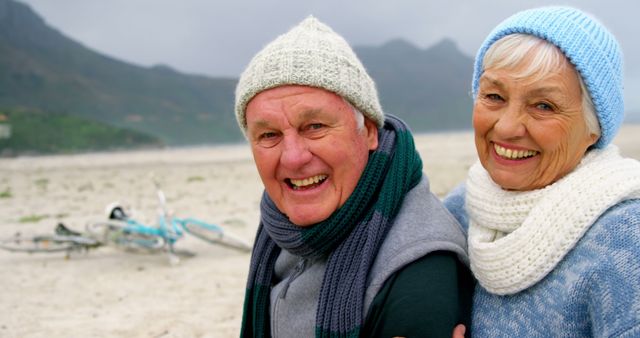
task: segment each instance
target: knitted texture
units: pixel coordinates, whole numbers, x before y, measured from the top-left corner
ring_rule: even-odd
[[[346,99],[367,117],[374,121],[381,128],[385,118],[379,101],[375,84],[347,42],[330,28],[313,17],[309,17],[285,34],[280,36],[266,46],[252,59],[240,78],[236,88],[235,105],[236,117],[241,129],[246,133],[246,106],[253,97],[264,90],[284,85],[303,85],[322,88],[335,93]]]
[[[589,152],[572,172],[556,182],[542,189],[521,192],[504,190],[494,183],[485,169],[478,162],[470,169],[466,184],[467,190],[466,208],[470,216],[469,239],[469,252],[472,271],[483,287],[491,293],[503,295],[522,291],[544,278],[574,246],[595,220],[608,209],[621,201],[632,198],[640,198],[640,164],[637,160],[621,158],[615,146],[611,145],[604,149],[595,149]]]
[[[466,236],[460,227],[442,205],[440,199],[429,190],[428,179],[424,174],[421,181],[405,195],[401,208],[376,255],[375,261],[368,273],[363,312],[364,322],[360,333],[360,337],[370,337],[374,329],[381,329],[381,319],[395,317],[397,305],[409,309],[419,301],[414,298],[407,299],[405,292],[432,293],[439,289],[443,280],[455,280],[456,276],[449,274],[454,271],[437,271],[435,280],[425,277],[424,281],[413,285],[412,291],[402,289],[408,284],[394,282],[397,276],[404,280],[405,268],[415,272],[416,266],[423,266],[419,261],[432,255],[439,256],[442,251],[455,252],[460,260],[468,265]],[[270,315],[271,333],[273,337],[314,337],[316,316],[320,291],[326,269],[327,259],[323,258],[311,260],[306,259],[283,250],[279,255],[275,264],[273,281],[270,294]],[[408,333],[411,327],[421,330],[421,334],[407,336],[438,336],[429,334],[441,326],[423,318],[421,314],[413,313],[404,317],[405,321],[384,322],[384,328],[403,328],[401,332]],[[449,303],[445,308],[460,305],[456,300],[440,293],[437,300],[431,301],[422,305],[423,313],[433,309],[435,313],[446,314],[438,317],[440,324],[449,323],[449,319],[458,318],[459,312],[444,311],[440,304]],[[447,287],[460,288],[465,287],[454,282]],[[383,299],[385,305],[380,304]]]
[[[548,275],[536,284],[516,294],[505,296],[492,294],[478,284],[474,293],[471,331],[473,337],[623,337],[630,338],[640,337],[640,244],[640,199],[624,201],[609,209],[591,226],[574,247]],[[445,198],[445,204],[458,220],[465,220],[468,216],[464,207],[466,190],[462,187]],[[469,223],[462,223],[463,227],[467,227]]]
[[[622,52],[614,36],[602,25],[598,21],[577,9],[566,7],[544,7],[520,12],[510,17],[497,26],[488,36],[478,51],[475,61],[472,88],[474,99],[477,95],[479,86],[479,79],[484,71],[483,66],[484,57],[487,51],[495,42],[508,35],[519,33],[533,35],[545,40],[558,47],[575,67],[585,83],[594,105],[601,129],[601,135],[594,147],[603,149],[616,135],[623,120],[624,114],[623,91],[623,67]]]
[[[403,122],[392,116],[388,116],[384,127],[379,132],[379,147],[370,156],[366,167],[354,191],[343,206],[332,214],[329,218],[311,227],[296,227],[277,208],[266,192],[261,203],[261,221],[252,257],[245,299],[241,337],[269,337],[269,290],[273,276],[273,267],[280,250],[284,249],[295,255],[310,259],[329,256],[320,292],[316,317],[316,337],[358,337],[363,320],[362,311],[368,273],[379,249],[403,201],[405,194],[418,183],[422,175],[422,162],[415,148],[411,134]]]

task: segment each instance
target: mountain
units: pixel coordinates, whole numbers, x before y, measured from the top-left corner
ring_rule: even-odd
[[[640,111],[628,111],[627,113],[626,111],[624,122],[629,123],[640,123]]]
[[[166,67],[145,68],[131,65],[99,54],[68,38],[49,26],[26,5],[10,0],[0,0],[0,108],[20,107],[52,112],[67,113],[156,135],[170,145],[220,142],[242,138],[236,126],[233,114],[233,96],[236,79],[211,78],[181,74]]]
[[[129,64],[98,53],[68,38],[50,26],[26,5],[12,0],[0,0],[0,109],[20,109],[46,113],[67,114],[153,135],[169,145],[201,144],[239,141],[243,138],[236,125],[233,109],[234,88],[237,82],[236,78],[216,78],[180,73],[166,66],[142,67]],[[354,48],[377,84],[384,110],[405,119],[414,131],[470,128],[471,103],[468,94],[472,61],[458,50],[452,41],[445,40],[427,49],[420,49],[403,40],[394,40],[378,47],[358,47]]]
[[[414,131],[433,131],[471,128],[471,117],[472,101],[469,94],[473,60],[460,52],[453,41],[446,39],[427,49],[420,49],[403,40],[397,39],[378,47],[356,47],[355,51],[377,84],[382,105],[385,112],[402,117]]]

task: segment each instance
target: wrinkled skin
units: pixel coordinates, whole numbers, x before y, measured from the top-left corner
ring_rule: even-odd
[[[574,68],[565,60],[565,65],[556,72],[544,74],[538,79],[517,79],[509,75],[515,71],[508,69],[486,69],[480,79],[480,85],[473,111],[473,122],[477,152],[482,165],[488,172],[493,180],[504,189],[523,191],[542,188],[556,181],[574,169],[580,162],[589,146],[597,141],[597,136],[589,132],[582,112],[582,96],[578,76]]]
[[[378,148],[377,126],[372,121],[365,119],[364,127],[359,129],[355,115],[351,107],[339,96],[326,90],[310,87],[289,85],[266,90],[255,96],[248,104],[246,110],[247,134],[258,171],[267,192],[281,212],[285,213],[293,224],[307,226],[323,221],[344,204],[354,190],[367,163],[369,151]]]

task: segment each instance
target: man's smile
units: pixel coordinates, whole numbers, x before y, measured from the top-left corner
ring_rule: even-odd
[[[324,174],[319,174],[321,175],[317,175],[301,179],[297,179],[289,178],[285,179],[285,183],[294,190],[303,190],[310,189],[317,186],[321,184],[326,180],[328,176]]]

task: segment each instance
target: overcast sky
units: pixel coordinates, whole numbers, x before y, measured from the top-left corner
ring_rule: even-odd
[[[464,53],[473,56],[482,41],[491,29],[505,18],[519,10],[545,5],[560,4],[575,6],[595,15],[616,35],[625,53],[626,89],[626,106],[640,113],[640,21],[638,17],[640,2],[619,0],[545,1],[522,0],[518,1],[498,0],[484,1],[462,0],[455,1],[437,0],[356,1],[342,0],[303,1],[297,0],[243,0],[227,1],[205,0],[18,0],[28,4],[51,25],[70,37],[97,51],[122,60],[144,66],[164,64],[183,72],[219,76],[237,77],[254,54],[278,35],[283,33],[310,14],[326,23],[353,45],[379,45],[393,38],[403,38],[423,49],[447,37],[455,41]]]

